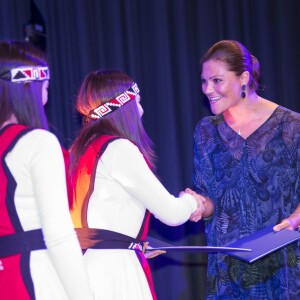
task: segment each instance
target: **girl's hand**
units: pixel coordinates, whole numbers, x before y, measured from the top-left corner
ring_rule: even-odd
[[[2,261],[0,259],[0,271],[3,271],[4,269]]]
[[[150,259],[162,254],[166,253],[166,251],[162,250],[155,250],[151,251],[151,249],[152,247],[148,245],[150,243],[146,242],[145,242],[143,246],[143,250],[144,256],[147,258],[145,259]]]

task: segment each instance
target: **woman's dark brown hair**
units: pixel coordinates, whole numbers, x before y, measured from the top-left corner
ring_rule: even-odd
[[[24,66],[46,66],[48,65],[45,54],[40,50],[36,48],[28,42],[16,41],[2,41],[0,44],[0,126],[14,114],[19,124],[40,128],[48,129],[48,124],[42,101],[42,89],[43,81],[19,82],[11,82],[7,77],[10,73],[11,69]]]
[[[250,79],[248,84],[250,89],[257,91],[259,88],[260,70],[260,66],[258,61],[256,57],[249,52],[244,45],[237,41],[231,40],[221,40],[208,49],[208,50],[204,55],[201,60],[201,65],[205,62],[209,60],[219,60],[225,63],[228,67],[228,71],[232,71],[239,77],[243,72],[248,71],[250,75]]]

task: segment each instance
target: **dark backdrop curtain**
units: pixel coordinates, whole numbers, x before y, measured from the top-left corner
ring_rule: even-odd
[[[57,134],[63,145],[68,147],[76,135],[80,126],[80,119],[73,109],[75,97],[79,86],[84,77],[89,71],[102,68],[121,69],[133,76],[139,85],[142,92],[142,103],[145,110],[144,119],[145,127],[155,144],[158,157],[158,173],[162,182],[171,193],[176,194],[186,187],[192,187],[193,131],[198,119],[210,114],[206,101],[201,93],[199,59],[206,49],[213,43],[222,39],[236,39],[245,44],[260,61],[262,69],[262,77],[265,88],[263,96],[300,113],[300,102],[298,98],[300,59],[300,1],[296,0],[53,0],[34,0],[46,23],[47,35],[47,47],[51,68],[51,79],[49,101],[46,107],[52,130]],[[150,261],[159,300],[180,299],[203,299],[205,287],[206,254],[189,254],[169,253]],[[0,39],[23,39],[22,27],[31,17],[30,0],[0,0]],[[155,237],[172,244],[181,245],[205,245],[203,223],[196,224],[188,222],[184,225],[174,228],[163,225],[153,217],[150,234]]]

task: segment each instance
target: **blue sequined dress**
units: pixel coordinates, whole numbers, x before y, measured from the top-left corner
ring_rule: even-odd
[[[275,225],[292,213],[298,205],[300,197],[300,115],[279,105],[269,119],[247,138],[243,138],[230,128],[226,123],[222,114],[203,118],[197,125],[194,134],[194,182],[195,190],[211,198],[215,206],[215,211],[212,217],[206,220],[205,228],[208,246],[223,246],[245,236],[270,225]],[[223,254],[209,254],[208,259],[207,282],[207,299],[256,299],[300,299],[300,249],[297,241],[289,246],[251,264],[242,261]]]

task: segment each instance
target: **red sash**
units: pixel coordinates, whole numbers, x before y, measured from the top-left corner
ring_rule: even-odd
[[[87,149],[80,159],[77,168],[77,172],[74,179],[75,185],[75,200],[73,204],[73,209],[71,210],[71,214],[75,228],[88,228],[87,213],[88,203],[94,188],[94,184],[95,174],[98,162],[110,142],[119,138],[112,136],[102,136],[92,143]],[[152,277],[149,265],[142,252],[138,251],[135,251],[144,271],[154,300],[156,299]],[[143,222],[139,233],[136,239],[145,241],[148,233],[150,217],[150,212],[146,210]]]
[[[69,153],[63,146],[62,148],[61,146],[64,159],[65,164],[66,180],[67,189],[68,199],[69,207],[71,210],[73,197],[72,194],[72,189],[68,174],[69,160]]]
[[[31,129],[21,125],[8,125],[0,131],[0,158],[1,158],[0,173],[0,236],[6,236],[12,234],[24,232],[18,216],[14,201],[14,195],[16,187],[16,183],[8,167],[5,162],[5,157],[13,148],[19,139]],[[29,265],[30,251],[2,258],[1,259],[5,270],[0,271],[0,298],[3,300],[10,300],[14,299],[31,300],[35,299],[33,283],[30,274]]]

